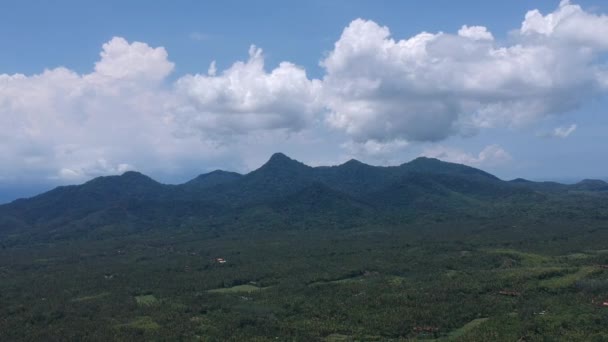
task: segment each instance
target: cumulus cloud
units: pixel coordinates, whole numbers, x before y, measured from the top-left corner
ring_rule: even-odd
[[[266,68],[263,50],[251,45],[248,57],[218,71],[215,61],[199,73],[177,76],[174,82],[168,79],[175,67],[164,48],[115,37],[102,46],[99,59],[89,73],[79,73],[64,67],[48,69],[33,75],[0,73],[0,179],[9,180],[20,177],[63,179],[73,181],[134,168],[149,172],[162,169],[168,173],[203,165],[227,165],[234,169],[251,168],[272,151],[283,150],[290,142],[299,152],[311,146],[329,155],[347,154],[386,160],[418,142],[438,142],[450,136],[469,136],[488,128],[526,125],[574,110],[592,97],[602,95],[608,90],[608,17],[590,12],[564,0],[553,12],[544,14],[537,10],[529,11],[520,25],[505,44],[483,26],[462,25],[457,32],[424,32],[402,39],[392,37],[390,29],[369,20],[357,19],[351,22],[320,63],[325,73],[321,80],[309,78],[304,68],[290,62],[283,62],[273,68]],[[475,155],[442,146],[427,150],[424,154],[477,166],[504,163],[511,159],[510,154],[494,144]],[[565,138],[576,129],[576,125],[555,128],[550,135]],[[323,146],[330,140],[332,151]],[[193,35],[192,39],[204,39],[203,35]],[[331,156],[314,156],[327,161]]]
[[[88,165],[75,168],[61,168],[57,175],[58,178],[64,180],[80,180],[84,178],[90,178],[110,174],[121,174],[135,168],[131,165],[124,163],[116,165],[109,164],[107,160],[101,158]]]
[[[446,161],[463,164],[476,167],[493,167],[506,164],[512,161],[513,159],[509,153],[496,144],[487,146],[476,155],[465,152],[459,149],[442,146],[437,146],[424,150],[421,155],[422,156],[440,159]]]
[[[167,80],[174,67],[165,49],[116,37],[103,44],[99,59],[90,73],[81,74],[63,67],[48,70],[36,75],[0,74],[0,156],[0,173],[5,180],[27,177],[73,182],[105,174],[123,173],[128,168],[169,173],[195,165],[211,163],[220,163],[240,170],[240,164],[233,161],[249,153],[242,145],[255,150],[261,133],[285,142],[290,139],[285,132],[293,134],[307,127],[318,112],[318,81],[309,80],[301,67],[285,62],[267,73],[264,69],[264,60],[261,48],[251,47],[248,61],[236,63],[220,73],[212,62],[206,75],[184,75],[171,85]],[[227,161],[225,155],[235,154]],[[273,135],[272,130],[284,133]]]
[[[94,175],[121,171],[126,165],[146,160],[157,147],[161,151],[170,134],[162,120],[162,104],[170,97],[162,88],[163,79],[172,71],[174,64],[167,59],[167,53],[163,47],[155,48],[139,42],[128,43],[124,38],[113,38],[102,47],[99,60],[90,74],[80,74],[63,67],[46,70],[39,74],[28,76],[20,74],[0,74],[0,124],[3,128],[0,134],[0,149],[0,164],[11,166],[1,171],[5,177],[64,178],[74,179],[78,175],[82,180]]]
[[[534,36],[536,35],[550,38],[563,43],[589,47],[604,50],[608,49],[608,16],[604,15],[598,15],[586,12],[579,5],[573,4],[567,0],[562,0],[557,10],[546,15],[537,10],[528,11],[522,24],[520,30],[521,34],[528,36]]]
[[[320,109],[319,95],[320,81],[308,79],[304,69],[288,62],[283,62],[276,68],[269,72],[264,69],[264,57],[261,49],[251,45],[249,52],[249,57],[247,61],[235,63],[218,75],[214,62],[210,65],[208,73],[182,76],[175,84],[175,104],[170,110],[172,119],[180,128],[180,133],[185,135],[200,134],[204,139],[223,140],[235,135],[247,134],[253,131],[282,129],[290,131],[298,131],[308,126]]]
[[[482,26],[471,26],[463,25],[459,31],[458,30],[458,35],[462,37],[469,38],[475,40],[494,40],[493,34],[489,32],[486,27]]]
[[[115,37],[102,46],[101,60],[95,64],[95,72],[86,76],[91,81],[97,80],[114,81],[119,80],[123,82],[127,81],[148,82],[158,82],[163,80],[174,68],[174,64],[168,60],[168,55],[165,49],[161,47],[157,48],[152,48],[145,43],[137,42],[129,43],[123,38],[119,37]]]
[[[410,141],[438,141],[453,135],[470,135],[481,129],[493,127],[516,127],[533,123],[544,118],[572,111],[606,88],[606,66],[601,62],[608,48],[608,17],[587,12],[564,0],[555,11],[544,16],[537,10],[528,12],[519,32],[514,34],[512,43],[504,45],[495,42],[491,33],[483,26],[462,26],[457,34],[423,32],[407,39],[397,40],[392,37],[389,28],[368,20],[358,19],[350,23],[326,58],[320,64],[327,70],[322,84],[326,104],[330,112],[327,122],[335,128],[346,132],[357,141],[388,141],[400,139]]]
[[[359,142],[350,140],[340,144],[340,148],[345,152],[339,160],[343,161],[355,158],[374,165],[397,165],[403,163],[403,154],[411,147],[409,142],[402,140],[382,141],[370,140]],[[321,165],[326,165],[336,163],[336,159]]]
[[[409,145],[408,141],[398,140],[387,142],[381,142],[374,140],[368,140],[364,142],[359,142],[349,141],[341,145],[342,148],[347,150],[351,155],[376,158],[379,157],[385,157],[406,149]]]

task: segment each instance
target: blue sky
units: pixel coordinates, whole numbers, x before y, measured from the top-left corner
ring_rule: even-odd
[[[27,195],[58,185],[80,183],[93,177],[136,169],[164,182],[176,183],[217,168],[245,172],[260,166],[272,152],[280,151],[311,165],[337,164],[352,158],[379,165],[399,164],[421,155],[473,165],[507,178],[557,179],[606,178],[608,148],[606,107],[608,34],[608,6],[602,1],[404,1],[342,1],[285,1],[160,2],[138,1],[17,1],[0,3],[0,123],[4,128],[0,138],[0,202]]]
[[[3,2],[0,26],[0,38],[4,47],[0,52],[0,61],[3,73],[37,73],[44,69],[62,65],[80,72],[89,72],[98,57],[100,46],[114,36],[122,36],[131,41],[142,41],[154,46],[164,46],[178,66],[175,74],[199,72],[215,59],[219,65],[229,66],[233,61],[244,58],[249,44],[255,44],[267,51],[268,64],[272,66],[283,60],[291,61],[304,66],[316,77],[322,75],[318,63],[325,52],[330,50],[346,25],[356,18],[369,19],[390,27],[396,37],[405,38],[423,31],[455,31],[464,24],[486,26],[499,37],[518,27],[526,11],[535,8],[548,13],[557,6],[558,1],[526,1],[492,2],[478,0],[470,1],[382,1],[316,0],[296,2],[272,1],[251,2],[230,0],[221,2],[183,1],[172,2],[128,1],[25,1]],[[599,1],[578,1],[586,8],[603,9],[607,6]],[[201,34],[202,41],[191,39]]]

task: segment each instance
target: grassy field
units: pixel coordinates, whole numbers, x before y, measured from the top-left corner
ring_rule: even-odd
[[[474,331],[475,329],[488,320],[488,318],[480,318],[472,320],[463,326],[447,334],[448,335],[439,339],[435,339],[434,341],[439,341],[454,340]]]
[[[140,296],[135,296],[134,298],[137,304],[141,306],[150,306],[154,305],[158,303],[158,299],[153,295],[138,295]]]
[[[209,293],[219,293],[223,294],[240,293],[248,293],[263,290],[268,288],[261,288],[253,285],[247,284],[243,284],[245,285],[239,285],[227,288],[223,288],[213,289],[206,291]]]

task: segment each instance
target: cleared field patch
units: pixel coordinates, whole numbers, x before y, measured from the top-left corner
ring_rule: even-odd
[[[405,277],[399,276],[388,276],[387,278],[388,284],[390,284],[392,286],[399,286],[407,282],[409,280]]]
[[[73,302],[78,302],[91,301],[101,299],[108,296],[111,293],[107,292],[101,292],[101,293],[93,295],[77,297],[77,298],[72,299]]]
[[[608,254],[608,249],[604,249],[602,250],[591,250],[585,251],[586,253],[597,254]]]
[[[341,279],[330,281],[327,283],[341,284],[357,282],[363,281],[365,277],[359,276],[355,277]]]
[[[570,260],[581,260],[590,258],[594,256],[593,254],[579,253],[572,253],[564,256],[565,259]]]
[[[462,336],[469,333],[478,327],[490,318],[479,318],[473,320],[469,322],[463,326],[457,329],[452,331],[445,336],[437,339],[431,339],[427,341],[451,341],[457,339]]]
[[[157,323],[149,316],[141,316],[128,323],[124,324],[117,325],[116,327],[120,328],[137,329],[135,330],[152,331],[157,330],[162,327]]]
[[[324,340],[326,342],[348,342],[353,341],[353,338],[351,336],[342,334],[339,334],[335,333],[337,334],[332,334],[325,337]]]
[[[454,339],[464,335],[465,334],[473,330],[489,319],[487,318],[479,318],[471,321],[460,328],[449,333],[448,336],[449,339]]]
[[[325,281],[317,281],[309,284],[309,286],[318,286],[332,284],[345,284],[359,282],[365,280],[365,277],[361,276],[357,276],[353,277],[350,277],[333,280]]]
[[[258,287],[253,285],[247,284],[243,285],[234,286],[229,288],[222,288],[209,290],[206,292],[211,293],[221,293],[225,294],[234,293],[248,293],[267,289],[270,287]]]
[[[498,254],[508,256],[517,260],[521,263],[522,266],[527,267],[537,266],[549,263],[553,261],[551,257],[539,254],[524,252],[516,250],[508,249],[490,249],[485,251],[492,254]]]
[[[551,266],[549,267],[525,267],[500,270],[499,278],[503,280],[511,280],[522,281],[534,279],[546,279],[571,273],[573,269],[569,267],[563,267]]]
[[[143,306],[150,306],[154,305],[158,303],[158,299],[153,295],[138,295],[140,296],[135,296],[134,298],[138,305]]]
[[[555,289],[560,288],[569,287],[575,284],[578,280],[582,279],[591,274],[597,272],[603,272],[592,266],[586,266],[580,268],[575,272],[561,276],[548,279],[542,280],[539,285],[544,288]]]

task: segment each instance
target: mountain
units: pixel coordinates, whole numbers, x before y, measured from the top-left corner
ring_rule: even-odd
[[[438,159],[425,157],[419,157],[408,163],[402,164],[401,167],[406,168],[408,171],[413,172],[437,174],[446,174],[477,178],[478,179],[486,179],[495,181],[499,181],[499,178],[484,171],[465,165],[447,162],[442,161]]]
[[[329,218],[331,222],[336,222],[338,218],[342,218],[342,221],[350,221],[356,218],[364,216],[373,212],[374,208],[368,204],[355,199],[348,195],[333,189],[321,183],[314,183],[294,194],[280,200],[274,201],[270,204],[277,212],[295,221],[310,221],[311,217],[319,218],[326,221]]]
[[[521,179],[504,181],[484,171],[463,165],[422,157],[397,166],[379,167],[352,160],[337,166],[310,167],[281,153],[276,153],[260,168],[244,175],[218,170],[197,177],[181,185],[164,185],[140,173],[131,171],[119,176],[98,177],[81,185],[63,186],[37,196],[0,206],[0,231],[64,231],[69,228],[84,231],[106,226],[126,225],[148,229],[194,223],[227,222],[236,217],[252,217],[264,212],[284,223],[307,222],[369,220],[391,220],[395,217],[416,217],[420,215],[489,215],[496,210],[542,208],[550,203],[569,200],[571,191],[582,197],[586,193],[602,193],[608,189],[608,183],[596,180],[587,180],[571,185],[548,182],[534,182]]]
[[[191,180],[183,184],[183,188],[190,188],[203,189],[215,186],[222,184],[234,182],[243,176],[239,173],[220,170],[216,170],[205,174],[202,174]]]
[[[129,171],[120,176],[108,176],[96,178],[81,185],[61,186],[40,195],[27,199],[21,199],[0,207],[0,214],[4,213],[16,217],[29,224],[44,223],[48,224],[58,219],[58,223],[80,218],[95,211],[102,210],[110,206],[120,203],[153,198],[161,198],[167,193],[167,186],[159,183],[149,177],[137,172]]]
[[[507,182],[479,169],[422,157],[397,166],[379,167],[352,160],[337,166],[310,167],[282,154],[275,154],[258,169],[243,175],[219,170],[203,174],[180,185],[165,185],[134,171],[118,176],[100,177],[79,185],[63,186],[37,196],[0,206],[0,311],[0,331],[5,340],[82,340],[173,340],[203,336],[212,340],[331,340],[337,335],[349,340],[449,339],[470,322],[481,321],[463,340],[515,340],[531,336],[541,339],[547,334],[546,326],[570,327],[572,313],[584,312],[587,320],[571,328],[573,340],[589,341],[588,331],[605,332],[601,309],[593,301],[605,295],[608,258],[605,248],[608,237],[608,192],[603,181],[587,180],[572,185],[516,179]],[[514,330],[514,334],[497,336],[492,329],[501,331]],[[555,340],[568,330],[562,329],[551,336]],[[533,315],[549,307],[550,315]],[[326,322],[319,330],[314,322]]]
[[[546,192],[553,192],[566,191],[569,189],[569,185],[549,181],[537,182],[532,181],[521,178],[517,178],[508,182],[512,184],[512,185],[524,188],[532,189],[537,191]]]
[[[602,180],[592,179],[585,179],[571,186],[571,188],[575,190],[588,191],[608,191],[608,183]]]
[[[231,202],[240,204],[265,201],[292,194],[311,184],[314,180],[313,173],[313,168],[298,161],[292,159],[281,153],[274,153],[266,163],[256,170],[249,173],[236,182],[232,183],[226,187],[216,188],[218,194],[222,194],[225,198],[229,198]]]
[[[547,181],[539,182],[535,182],[527,180],[521,178],[517,178],[508,182],[514,185],[539,191],[550,192],[582,191],[589,192],[599,192],[608,191],[608,183],[602,180],[592,179],[585,179],[575,184],[563,184],[556,182]]]

